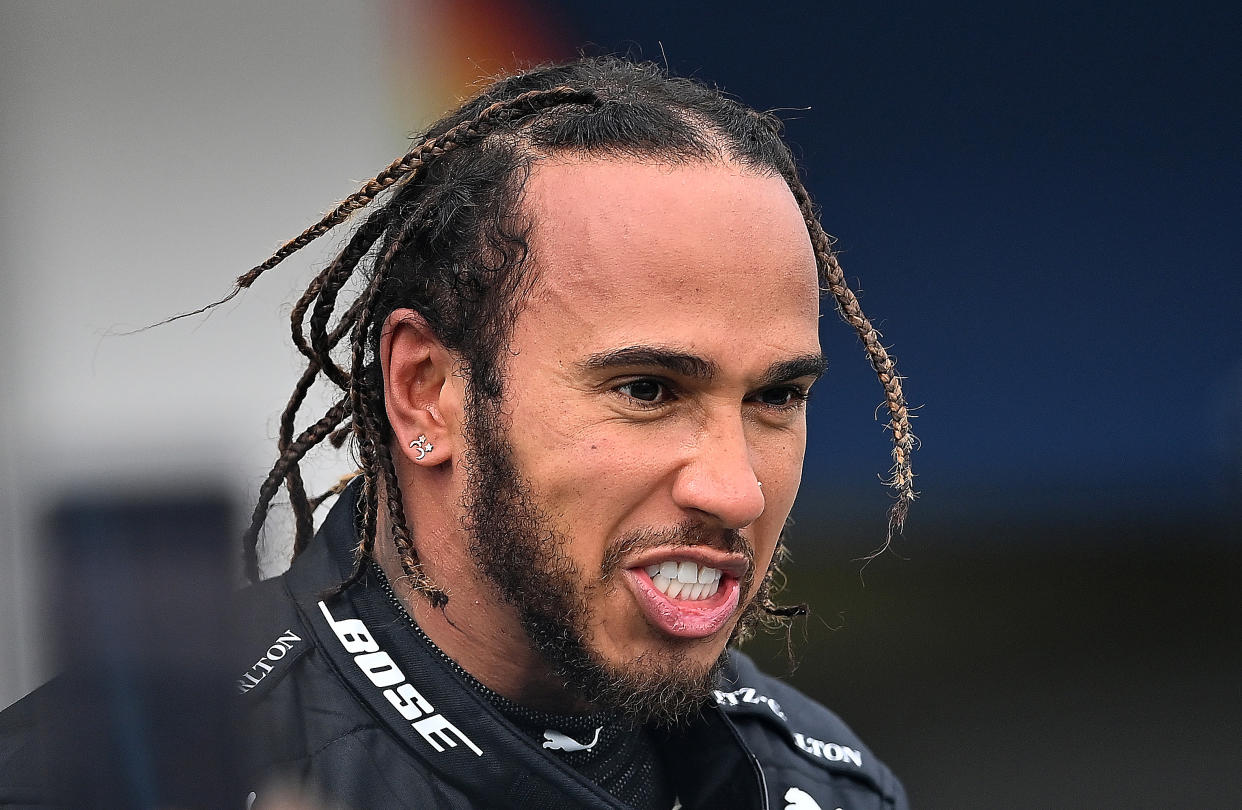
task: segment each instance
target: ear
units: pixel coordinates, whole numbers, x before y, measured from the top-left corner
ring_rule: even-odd
[[[422,316],[410,309],[397,309],[387,317],[381,333],[379,355],[382,370],[386,412],[394,433],[395,449],[420,466],[435,466],[450,460],[457,454],[462,416],[461,380],[456,374],[458,363],[456,355],[443,345]]]

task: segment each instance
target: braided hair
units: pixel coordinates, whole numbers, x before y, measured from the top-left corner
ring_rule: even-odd
[[[523,184],[533,162],[552,154],[684,163],[726,159],[785,178],[801,210],[815,252],[822,289],[832,295],[840,314],[858,335],[885,393],[894,463],[888,484],[895,490],[886,543],[901,529],[914,492],[911,454],[915,446],[901,380],[892,359],[848,284],[781,133],[781,123],[774,115],[757,112],[697,81],[668,76],[658,65],[604,57],[536,68],[496,82],[430,127],[412,148],[266,260],[238,278],[229,295],[199,312],[229,300],[279,263],[365,208],[369,211],[338,255],[312,280],[291,311],[292,341],[307,362],[280,419],[277,459],[261,486],[244,543],[245,573],[252,582],[259,579],[257,542],[271,503],[282,485],[287,488],[295,520],[294,557],[306,547],[313,533],[312,513],[331,493],[309,498],[299,467],[306,453],[326,439],[338,448],[352,435],[363,480],[360,500],[361,532],[348,585],[360,576],[373,552],[379,509],[384,508],[402,567],[412,586],[439,607],[448,597],[423,573],[405,516],[389,443],[391,439],[377,354],[381,328],[394,309],[411,308],[423,317],[445,347],[457,353],[468,373],[467,395],[477,403],[501,398],[504,388],[502,358],[526,272],[527,236],[518,216]],[[324,414],[299,431],[297,418],[311,387],[324,378],[341,392]],[[765,597],[765,607],[774,617],[800,612],[799,608],[778,608]],[[348,301],[338,300],[349,283],[361,290]]]

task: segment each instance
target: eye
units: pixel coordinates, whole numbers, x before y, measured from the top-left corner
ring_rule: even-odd
[[[754,396],[754,400],[768,407],[785,410],[799,407],[809,398],[809,391],[792,385],[788,385],[766,389],[759,392]]]
[[[623,395],[644,405],[654,405],[659,404],[671,398],[671,393],[667,385],[659,380],[648,378],[641,378],[620,385],[615,390]]]

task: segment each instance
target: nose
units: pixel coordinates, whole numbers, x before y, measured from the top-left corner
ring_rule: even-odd
[[[703,430],[685,462],[678,471],[673,488],[673,499],[680,508],[705,515],[723,528],[742,529],[757,520],[764,510],[765,500],[752,461],[744,424],[740,412],[726,416],[715,417]]]

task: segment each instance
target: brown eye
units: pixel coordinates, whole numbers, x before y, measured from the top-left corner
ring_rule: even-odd
[[[761,391],[755,396],[755,400],[766,406],[774,408],[792,408],[804,402],[808,396],[808,392],[794,386],[782,386]]]
[[[617,390],[627,396],[644,403],[655,403],[662,400],[666,392],[663,384],[655,380],[641,379],[620,386]]]
[[[776,406],[783,406],[788,404],[794,397],[794,390],[789,388],[780,388],[766,390],[759,395],[759,400],[767,405]]]

